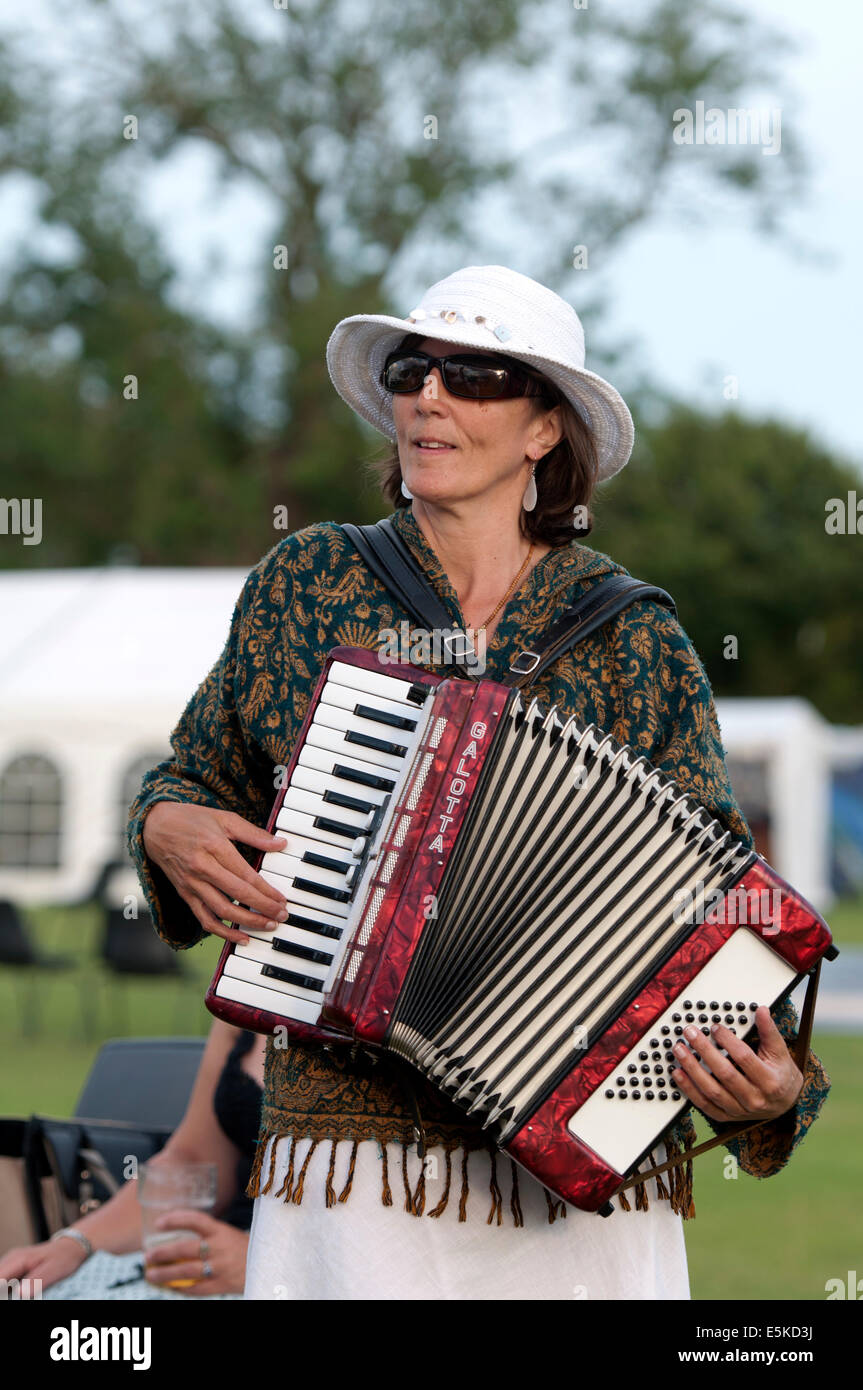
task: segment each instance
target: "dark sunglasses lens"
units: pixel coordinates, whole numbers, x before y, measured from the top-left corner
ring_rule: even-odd
[[[428,362],[424,358],[408,355],[389,360],[384,371],[384,384],[387,390],[395,392],[412,392],[420,389],[428,372]]]
[[[481,359],[457,359],[448,361],[444,374],[444,380],[448,390],[456,394],[471,398],[486,399],[497,397],[505,391],[509,382],[509,374],[506,368],[502,366],[490,365]]]

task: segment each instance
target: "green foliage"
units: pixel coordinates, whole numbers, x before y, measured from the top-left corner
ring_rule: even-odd
[[[863,497],[860,476],[830,457],[803,432],[772,422],[753,422],[733,412],[712,418],[676,405],[663,423],[640,428],[635,455],[625,470],[604,489],[595,507],[597,523],[588,543],[612,555],[634,573],[666,587],[677,602],[680,619],[695,643],[718,695],[798,695],[811,700],[828,720],[857,723],[863,706],[863,594],[859,536],[827,534],[825,503],[854,489]],[[729,636],[737,637],[737,658],[726,656]]]
[[[45,46],[20,17],[16,34],[0,35],[0,179],[18,179],[36,199],[38,232],[17,246],[0,312],[0,466],[5,496],[43,498],[43,541],[39,547],[3,544],[0,565],[95,565],[124,556],[155,564],[251,564],[274,543],[273,508],[287,506],[291,530],[322,518],[372,519],[380,507],[360,464],[380,440],[358,423],[330,386],[324,356],[327,337],[340,317],[391,309],[396,279],[420,289],[462,263],[509,258],[513,220],[540,229],[523,269],[565,293],[573,242],[584,243],[606,264],[620,240],[682,188],[688,209],[713,213],[707,194],[753,211],[783,207],[802,167],[788,141],[781,160],[760,160],[743,193],[730,188],[746,150],[684,151],[671,140],[673,109],[701,98],[731,103],[775,76],[776,35],[769,45],[744,12],[711,0],[649,0],[626,23],[601,7],[568,11],[546,0],[442,0],[431,17],[423,0],[382,8],[353,0],[296,0],[280,11],[218,0],[202,9],[178,0],[81,0]],[[248,248],[257,295],[244,330],[215,329],[207,298],[215,275],[200,258],[195,306],[170,260],[147,198],[153,177],[186,161],[212,169],[216,196],[255,196],[265,210],[266,230]],[[540,92],[548,111],[548,135],[515,154],[519,107]],[[473,219],[481,194],[494,194],[502,213],[477,229]],[[287,251],[287,269],[277,267],[276,247]]]

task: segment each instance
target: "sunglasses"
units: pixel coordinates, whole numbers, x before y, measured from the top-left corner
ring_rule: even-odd
[[[522,396],[554,396],[554,388],[537,373],[506,358],[468,354],[459,354],[438,358],[414,349],[395,351],[387,357],[380,379],[386,390],[395,393],[412,393],[420,390],[432,370],[438,367],[446,390],[455,396],[470,399],[498,399]]]

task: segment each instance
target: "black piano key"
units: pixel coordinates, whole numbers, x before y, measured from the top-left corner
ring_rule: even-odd
[[[325,790],[322,795],[323,800],[344,809],[349,809],[366,814],[374,812],[377,804],[368,802],[331,790]]]
[[[343,928],[323,923],[311,918],[293,912],[289,912],[285,925],[294,926],[331,939],[340,940],[343,932]]]
[[[352,730],[347,730],[344,736],[346,742],[371,749],[396,757],[403,757],[407,751],[407,747]]]
[[[346,875],[351,866],[347,863],[313,851],[308,850],[303,853],[301,862],[325,869],[334,872]]]
[[[356,716],[382,723],[394,728],[411,732],[415,730],[417,725],[417,720],[364,705],[357,704],[353,711]]]
[[[405,698],[412,703],[419,705],[423,705],[431,692],[431,687],[421,683],[415,683],[410,686]]]
[[[332,954],[306,946],[301,945],[295,942],[274,936],[272,943],[273,949],[322,965],[331,965],[333,958]]]
[[[350,901],[351,895],[350,890],[343,890],[312,880],[296,878],[292,880],[296,889],[305,892],[318,895],[334,901],[345,902]]]
[[[316,816],[313,821],[314,827],[321,829],[330,833],[353,839],[358,838],[362,833],[361,829],[321,816]]]
[[[396,784],[395,780],[338,764],[334,764],[332,775],[347,780],[371,787],[378,790],[392,791]]]
[[[285,983],[292,984],[314,991],[322,993],[324,981],[313,977],[303,975],[283,968],[265,964],[262,968],[262,975]]]

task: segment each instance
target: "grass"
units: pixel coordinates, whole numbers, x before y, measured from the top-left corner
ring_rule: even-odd
[[[183,977],[166,976],[136,979],[114,976],[98,959],[99,919],[92,907],[34,910],[27,914],[29,926],[42,952],[70,957],[72,968],[55,970],[0,967],[0,1041],[5,1065],[0,1069],[0,1115],[36,1113],[70,1115],[95,1056],[104,1039],[121,1036],[151,1036],[206,1035],[212,1020],[202,1001],[222,945],[215,938],[179,954]]]
[[[861,1267],[863,1255],[863,1212],[860,1201],[860,1154],[863,1149],[863,1116],[859,1102],[859,1078],[863,1072],[863,1036],[817,1035],[814,1044],[832,1079],[833,1089],[816,1123],[785,1171],[761,1182],[741,1173],[734,1181],[723,1176],[724,1147],[695,1160],[696,1219],[685,1224],[693,1296],[697,1299],[823,1299],[826,1281]],[[0,1040],[5,1064],[0,1069],[0,1115],[70,1114],[102,1040],[114,1036],[205,1035],[211,1022],[202,1000],[220,951],[216,939],[179,954],[187,975],[181,983],[170,977],[126,982],[110,975],[97,961],[98,919],[90,908],[29,912],[28,919],[42,950],[73,956],[73,969],[29,973],[0,968]],[[840,946],[863,941],[863,898],[832,910],[829,923]],[[21,1033],[36,998],[40,1017],[30,1037]],[[699,1138],[711,1137],[706,1123]]]
[[[695,1219],[684,1223],[693,1297],[699,1299],[824,1299],[826,1281],[860,1267],[863,1250],[863,1208],[860,1201],[860,1154],[863,1147],[863,1112],[860,1105],[860,1076],[863,1071],[863,1036],[816,1035],[812,1046],[824,1063],[833,1086],[816,1122],[783,1171],[762,1181],[740,1172],[736,1180],[723,1177],[723,1160],[728,1154],[722,1146],[694,1161]],[[708,1125],[699,1120],[699,1140],[712,1137]]]
[[[848,897],[838,900],[836,904],[828,910],[825,919],[827,921],[834,939],[839,946],[863,945],[863,892],[853,897]]]

